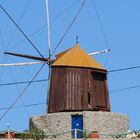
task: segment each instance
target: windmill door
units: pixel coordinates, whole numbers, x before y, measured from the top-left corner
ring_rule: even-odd
[[[72,115],[72,130],[73,130],[72,134],[72,138],[82,138],[83,136],[83,132],[78,130],[83,130],[83,115]]]
[[[93,88],[92,86],[94,93],[94,103],[95,103],[94,107],[98,110],[106,110],[107,106],[107,98],[106,83],[105,85],[106,79],[106,74],[97,72],[93,72],[92,74],[92,78],[93,82],[92,81],[93,85]]]

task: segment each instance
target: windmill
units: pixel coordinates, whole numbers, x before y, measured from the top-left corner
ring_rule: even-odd
[[[51,76],[51,68],[53,64],[54,62],[55,64],[55,60],[53,60],[50,58],[45,58],[33,56],[30,55],[20,54],[9,52],[5,52],[5,54],[10,55],[21,57],[29,59],[37,60],[40,62],[27,62],[21,63],[5,64],[0,64],[0,66],[18,66],[31,65],[43,63],[47,63],[49,67],[48,82],[48,86],[49,84],[48,89],[48,95],[47,99],[48,99],[47,103],[49,103],[49,94],[50,90],[49,89],[51,80],[50,78],[54,76]],[[111,50],[104,50],[100,51],[87,54],[89,55],[89,56],[98,54],[102,53],[106,53],[110,51]],[[69,49],[57,55],[56,57],[58,60],[58,57],[64,53],[65,53],[69,50],[71,49]],[[110,110],[109,108],[106,110]],[[50,56],[51,56],[51,55],[49,52]],[[78,46],[77,44],[76,46]],[[48,105],[47,106],[48,108]]]
[[[119,116],[111,114],[110,110],[110,106],[108,94],[107,81],[107,76],[106,78],[107,73],[106,69],[105,69],[89,55],[93,55],[109,52],[111,50],[104,50],[97,52],[95,52],[88,54],[81,48],[77,41],[73,48],[67,50],[56,55],[56,60],[52,60],[51,57],[52,56],[50,44],[50,29],[48,9],[48,0],[46,2],[47,11],[48,31],[48,44],[49,56],[45,59],[28,38],[15,22],[13,21],[19,30],[26,38],[34,48],[39,53],[41,57],[34,56],[25,54],[21,54],[10,52],[5,52],[6,55],[11,55],[31,59],[40,61],[38,62],[32,62],[12,64],[1,64],[1,66],[17,66],[34,64],[43,63],[49,65],[48,83],[48,87],[47,110],[48,114],[45,116],[46,121],[54,123],[48,123],[48,128],[53,127],[54,132],[56,131],[60,132],[62,126],[69,126],[68,129],[70,129],[70,122],[72,130],[78,129],[83,130],[83,127],[89,130],[88,126],[95,129],[94,124],[90,124],[83,126],[84,120],[87,124],[88,117],[95,115],[96,120],[97,119],[103,116],[107,117],[111,115],[113,119],[108,121],[113,121],[110,122],[116,126],[110,132],[118,131],[117,125],[111,122],[118,120]],[[14,106],[19,98],[23,95],[24,90],[14,102],[7,111],[2,117],[4,117],[6,113],[10,110],[12,106]],[[126,130],[123,125],[121,130]],[[122,117],[121,121],[125,120],[127,119]],[[63,114],[67,118],[63,119]],[[77,137],[82,137],[81,133]],[[104,127],[104,125],[100,125],[99,127]],[[32,81],[31,81],[26,88],[30,85]],[[32,80],[36,77],[36,73]],[[70,28],[72,26],[73,22],[69,27]],[[83,7],[85,0],[82,5]]]

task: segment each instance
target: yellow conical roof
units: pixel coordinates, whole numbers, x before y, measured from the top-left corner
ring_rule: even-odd
[[[90,56],[82,49],[80,47],[77,43],[73,48],[67,50],[57,55],[56,56],[57,59],[56,60],[52,65],[53,66],[66,66],[81,67],[94,68],[101,69],[105,70],[105,68],[99,63]]]

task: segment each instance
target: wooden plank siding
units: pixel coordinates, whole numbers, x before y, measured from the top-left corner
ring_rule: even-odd
[[[60,112],[65,111],[74,111],[95,110],[99,110],[110,111],[110,107],[108,91],[107,80],[106,75],[106,71],[102,70],[99,70],[91,68],[86,68],[62,66],[54,66],[53,68],[52,66],[51,81],[48,108],[48,113]]]

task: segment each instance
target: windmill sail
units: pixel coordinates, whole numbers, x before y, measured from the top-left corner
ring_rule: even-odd
[[[15,66],[21,66],[30,65],[34,65],[43,63],[45,63],[41,61],[39,62],[30,62],[16,63],[4,64],[0,64],[0,67]]]

